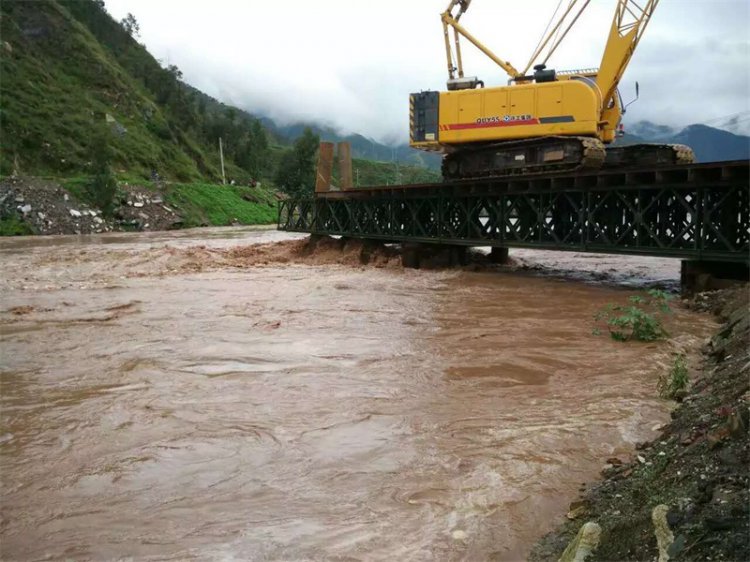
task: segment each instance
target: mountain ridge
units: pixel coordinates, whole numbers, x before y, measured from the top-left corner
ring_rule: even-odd
[[[691,147],[695,153],[697,162],[727,161],[745,159],[750,158],[750,136],[740,135],[721,129],[702,124],[692,124],[678,130],[668,126],[656,124],[649,121],[640,121],[625,128],[625,135],[616,141],[618,145],[645,143],[683,144]]]
[[[645,143],[683,144],[693,147],[698,162],[725,161],[750,158],[750,137],[700,123],[688,125],[680,129],[643,120],[625,126],[625,135],[616,141],[617,145]],[[280,126],[273,119],[259,114],[252,114],[262,122],[265,128],[280,137],[290,141],[296,139],[306,127],[310,127],[321,139],[333,142],[348,141],[352,144],[352,152],[355,157],[390,162],[397,162],[439,169],[441,160],[440,155],[425,152],[414,149],[405,143],[393,146],[380,143],[361,134],[345,134],[338,131],[333,127],[307,121],[302,121]]]
[[[288,141],[292,141],[302,134],[303,128],[308,127],[323,140],[330,142],[340,142],[345,141],[351,144],[353,157],[384,162],[393,162],[418,166],[435,169],[440,169],[441,156],[412,148],[407,144],[390,145],[379,142],[360,133],[345,134],[331,126],[309,121],[294,122],[286,125],[279,125],[271,118],[257,114],[255,115],[271,133],[281,137]]]

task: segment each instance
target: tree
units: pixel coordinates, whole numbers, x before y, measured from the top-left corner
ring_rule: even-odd
[[[111,131],[106,127],[101,127],[92,140],[92,158],[93,176],[86,188],[87,194],[92,204],[98,207],[106,217],[111,217],[114,211],[114,202],[117,189],[117,183],[111,168],[111,161],[113,157],[110,143],[111,137]]]
[[[254,140],[261,150],[263,152],[267,151],[269,146],[267,137],[266,132],[259,120],[255,119],[253,123],[251,129],[251,133]]]
[[[173,77],[175,81],[180,80],[182,79],[183,75],[182,71],[175,65],[171,64],[173,65],[168,65],[166,69],[169,74]]]
[[[247,131],[243,141],[238,145],[235,160],[238,165],[250,173],[253,178],[258,178],[261,176],[266,159],[268,155],[268,140],[264,129],[258,120],[253,120]]]
[[[314,188],[316,163],[315,158],[319,143],[319,136],[314,134],[310,128],[306,126],[302,135],[295,142],[291,150],[284,153],[280,161],[275,178],[276,184],[287,193],[294,195],[306,195],[312,193]]]
[[[136,19],[132,13],[128,13],[127,16],[120,21],[120,24],[127,33],[132,37],[140,37],[140,30],[139,25]]]
[[[253,166],[254,168],[255,177],[259,177],[263,168],[269,152],[269,144],[265,129],[262,126],[258,120],[255,120],[251,128],[251,137],[254,144],[253,154],[254,158]]]

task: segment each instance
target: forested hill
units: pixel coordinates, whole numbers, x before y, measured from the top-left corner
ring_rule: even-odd
[[[265,167],[274,165],[268,151],[269,138],[261,123],[244,112],[215,103],[207,103],[206,97],[182,83],[180,70],[174,66],[164,68],[137,40],[137,22],[133,19],[117,22],[107,13],[101,0],[1,0],[0,5],[0,53],[0,126],[2,133],[2,151],[0,155],[0,173],[67,175],[87,172],[92,158],[93,145],[103,129],[109,129],[116,171],[146,177],[154,170],[164,177],[185,181],[219,179],[220,168],[217,138],[224,138],[228,175],[241,181],[262,175]]]

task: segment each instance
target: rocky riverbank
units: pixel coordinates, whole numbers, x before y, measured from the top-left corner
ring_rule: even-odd
[[[691,373],[692,386],[680,405],[672,412],[672,419],[658,439],[641,445],[630,460],[611,459],[603,474],[604,480],[584,490],[580,501],[572,503],[567,521],[537,544],[531,555],[532,561],[557,560],[585,522],[595,522],[601,530],[598,547],[588,561],[655,560],[659,555],[654,521],[659,519],[659,510],[666,512],[666,525],[659,523],[663,554],[660,560],[750,560],[750,525],[747,508],[750,497],[750,440],[748,436],[750,417],[750,313],[748,306],[750,284],[718,292],[698,295],[690,306],[715,313],[722,322],[721,330],[705,345],[700,372]]]
[[[140,186],[120,185],[115,211],[111,217],[104,216],[101,211],[78,199],[71,192],[58,182],[36,178],[10,177],[0,181],[0,218],[25,226],[25,234],[88,234],[117,231],[148,230],[165,230],[179,227],[183,220],[176,211],[165,204],[163,198],[159,193]]]
[[[58,181],[40,178],[11,176],[0,180],[0,235],[40,234],[91,234],[118,231],[161,231],[187,227],[270,224],[275,222],[278,196],[272,188],[205,184],[139,183],[119,182],[115,197],[113,211],[109,217],[90,203],[85,178]]]

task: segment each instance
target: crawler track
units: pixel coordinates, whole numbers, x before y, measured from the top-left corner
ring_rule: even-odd
[[[446,181],[500,177],[534,175],[544,173],[561,173],[600,169],[605,160],[606,151],[602,142],[597,139],[588,137],[558,136],[488,144],[473,148],[465,148],[445,156],[441,168],[443,177]]]
[[[605,168],[641,167],[641,168],[664,165],[687,165],[695,163],[696,159],[693,149],[686,145],[678,144],[638,144],[626,146],[614,146],[606,148],[606,158],[603,164]]]

